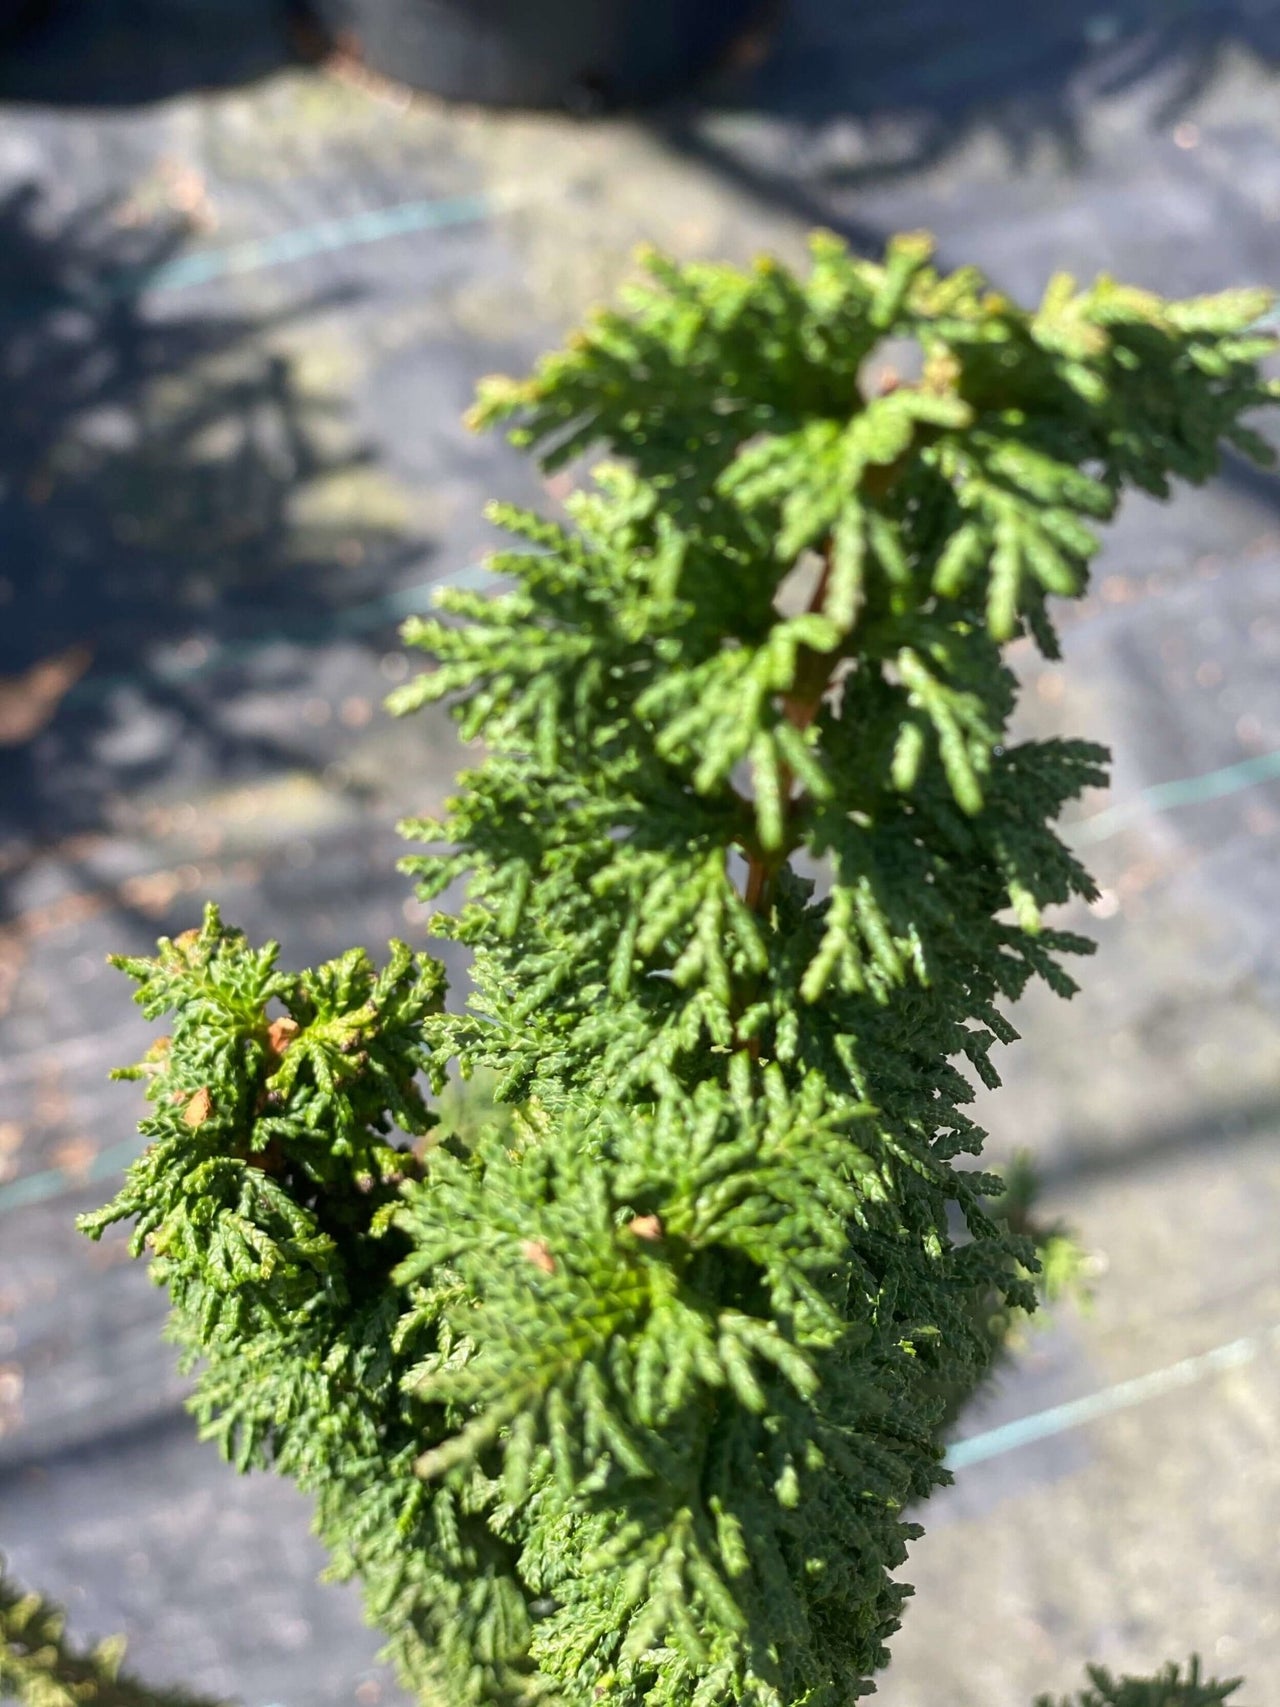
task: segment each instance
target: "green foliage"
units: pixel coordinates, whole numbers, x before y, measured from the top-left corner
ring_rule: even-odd
[[[943,1481],[944,1431],[1019,1319],[1078,1265],[1063,1234],[1028,1221],[1026,1183],[960,1165],[982,1149],[969,1074],[995,1085],[994,1045],[1016,1037],[1005,1011],[1034,977],[1071,994],[1063,959],[1092,945],[1041,921],[1046,909],[1096,891],[1053,827],[1064,806],[1105,779],[1103,750],[1080,741],[1013,739],[1016,680],[1000,648],[1023,634],[1056,651],[1046,597],[1083,592],[1096,535],[1126,489],[1210,476],[1223,441],[1263,454],[1241,417],[1277,393],[1258,377],[1260,292],[1169,303],[1104,279],[1085,292],[1058,278],[1031,314],[991,291],[973,270],[939,276],[924,238],[898,238],[876,265],[819,236],[809,277],[649,260],[650,279],[522,382],[487,382],[475,424],[503,423],[550,469],[599,448],[609,456],[558,523],[496,507],[517,545],[493,560],[509,591],[442,594],[445,616],[405,627],[436,667],[393,696],[397,712],[443,699],[484,753],[438,820],[404,826],[428,850],[405,861],[426,899],[463,880],[465,904],[431,928],[472,948],[475,995],[462,1015],[442,1011],[440,974],[401,945],[380,975],[358,951],[314,972],[286,975],[217,920],[125,967],[148,1014],[175,1013],[171,1040],[146,1061],[152,1144],[90,1232],[128,1218],[175,1302],[174,1332],[202,1370],[193,1405],[204,1429],[240,1467],[275,1465],[312,1493],[337,1574],[358,1573],[402,1675],[426,1700],[454,1707],[843,1707],[871,1689],[910,1589],[895,1577],[919,1528],[904,1513]],[[503,1118],[451,1115],[434,1136],[415,1079],[444,1092],[450,1061],[493,1084]],[[920,380],[869,391],[868,360],[885,337],[919,345]],[[394,1147],[392,1126],[426,1144]]]
[[[403,1182],[422,1172],[420,1154],[391,1136],[393,1128],[421,1140],[433,1127],[416,1079],[430,1064],[426,1029],[441,1005],[444,981],[438,965],[394,942],[388,966],[379,974],[360,949],[298,975],[276,969],[277,944],[254,950],[208,906],[202,929],[160,942],[157,958],[116,960],[138,986],[135,998],[150,1018],[173,1012],[173,1027],[140,1064],[115,1076],[144,1079],[153,1112],[140,1129],[151,1140],[114,1202],[79,1223],[94,1238],[119,1220],[133,1220],[132,1250],[152,1252],[152,1275],[173,1298],[172,1336],[202,1371],[191,1405],[202,1431],[239,1470],[275,1466],[316,1497],[316,1527],[333,1552],[332,1575],[362,1574],[371,1611],[389,1626],[392,1654],[425,1700],[449,1700],[435,1691],[441,1666],[473,1667],[470,1642],[483,1642],[484,1611],[469,1619],[461,1600],[474,1579],[506,1562],[500,1543],[464,1512],[450,1521],[429,1507],[414,1468],[428,1414],[403,1388],[410,1363],[396,1330],[404,1305],[391,1277],[408,1244],[387,1227]]]
[[[156,1281],[168,1285],[180,1318],[195,1323],[201,1342],[225,1342],[312,1312],[322,1286],[339,1310],[359,1295],[368,1230],[418,1163],[407,1146],[389,1141],[391,1128],[422,1136],[432,1125],[414,1076],[428,1062],[423,1023],[440,1006],[444,979],[438,967],[397,942],[381,975],[358,948],[312,971],[289,975],[276,970],[277,944],[251,951],[240,932],[223,928],[216,906],[207,907],[203,927],[160,942],[156,959],[112,958],[139,986],[135,999],[150,1019],[173,1011],[173,1034],[157,1040],[142,1063],[112,1076],[144,1080],[154,1112],[139,1128],[151,1142],[112,1205],[82,1218],[81,1227],[94,1238],[115,1221],[133,1220],[133,1254],[151,1250]],[[350,1274],[334,1259],[351,1252],[359,1258]],[[385,1281],[386,1260],[374,1264],[374,1286]]]
[[[1080,1692],[1075,1701],[1065,1698],[1056,1705],[1048,1695],[1038,1697],[1035,1707],[1219,1707],[1240,1686],[1241,1678],[1226,1681],[1200,1680],[1200,1660],[1194,1655],[1188,1664],[1188,1675],[1184,1678],[1178,1665],[1171,1663],[1159,1674],[1149,1679],[1126,1677],[1116,1680],[1102,1667],[1090,1666],[1086,1669],[1094,1687]]]
[[[109,1638],[87,1651],[74,1648],[64,1636],[64,1613],[37,1594],[25,1592],[4,1574],[0,1559],[0,1700],[15,1700],[25,1707],[216,1707],[213,1703],[182,1690],[153,1688],[134,1680],[120,1669],[125,1649],[123,1638]]]

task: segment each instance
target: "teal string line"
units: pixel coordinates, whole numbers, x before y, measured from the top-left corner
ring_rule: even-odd
[[[0,1214],[13,1211],[66,1194],[77,1186],[75,1178],[60,1170],[54,1169],[31,1174],[0,1186]],[[106,1148],[99,1152],[80,1176],[85,1184],[115,1175],[136,1159],[139,1152],[136,1138]]]
[[[1280,1325],[1264,1336],[1243,1337],[1144,1376],[1125,1381],[1097,1392],[1047,1409],[954,1443],[948,1450],[944,1462],[947,1469],[958,1470],[1186,1387],[1219,1372],[1251,1362],[1263,1348],[1267,1336],[1280,1342]]]
[[[189,253],[151,267],[125,270],[104,281],[97,294],[113,301],[150,292],[177,292],[235,275],[253,273],[304,259],[379,242],[395,236],[482,222],[503,205],[491,195],[476,194],[395,204],[219,248]]]
[[[1121,802],[1068,827],[1065,834],[1077,845],[1093,845],[1116,834],[1147,809],[1158,813],[1223,797],[1280,777],[1280,750],[1274,750],[1207,773],[1149,786],[1127,801]]]

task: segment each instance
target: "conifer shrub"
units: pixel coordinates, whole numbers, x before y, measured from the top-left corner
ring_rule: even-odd
[[[91,1237],[124,1220],[169,1295],[200,1429],[239,1470],[276,1468],[310,1494],[336,1578],[357,1576],[402,1681],[433,1707],[842,1707],[872,1689],[910,1590],[900,1577],[958,1405],[988,1375],[1011,1317],[1032,1310],[1049,1241],[999,1209],[1000,1178],[981,1169],[972,1080],[996,1085],[995,1046],[1016,1038],[1006,1011],[1033,978],[1068,997],[1087,940],[1044,921],[1046,910],[1097,892],[1054,826],[1064,807],[1105,780],[1105,751],[1080,739],[1011,736],[1017,684],[1002,649],[1022,636],[1057,657],[1051,597],[1076,598],[1122,493],[1209,479],[1224,447],[1271,460],[1245,416],[1278,394],[1260,372],[1268,294],[1247,289],[1175,303],[1104,278],[1085,290],[1058,276],[1032,312],[991,289],[975,269],[939,273],[924,236],[898,237],[876,264],[819,234],[804,278],[767,259],[748,270],[646,257],[647,277],[522,381],[486,380],[471,420],[506,431],[550,472],[605,454],[557,520],[495,505],[513,544],[492,560],[505,591],[441,593],[441,615],[403,630],[434,666],[392,696],[397,714],[443,700],[478,753],[440,817],[406,823],[420,896],[463,895],[430,929],[471,949],[474,993],[463,1012],[446,1011],[440,967],[398,942],[380,971],[360,949],[298,974],[207,910],[203,925],[120,964],[167,1033],[127,1075],[145,1082],[147,1147],[112,1203],[82,1221]],[[1081,1707],[1206,1707],[1231,1693],[1192,1665],[1141,1681],[1094,1672]],[[493,1118],[436,1119],[453,1067],[493,1082]],[[867,376],[886,339],[918,351],[918,377],[874,385]]]

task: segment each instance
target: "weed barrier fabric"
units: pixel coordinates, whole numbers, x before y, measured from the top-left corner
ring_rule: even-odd
[[[535,497],[524,462],[458,424],[480,374],[521,370],[622,273],[633,241],[741,257],[827,223],[872,247],[893,229],[932,228],[946,265],[974,259],[1014,295],[1035,296],[1052,267],[1113,272],[1172,294],[1280,279],[1280,157],[1268,14],[1227,6],[1161,26],[1137,6],[1066,23],[993,8],[987,35],[931,3],[880,11],[797,0],[767,63],[708,93],[709,104],[606,125],[452,114],[298,69],[265,7],[205,0],[67,3],[0,71],[0,367],[15,405],[0,420],[0,882],[0,1543],[18,1574],[64,1600],[83,1635],[127,1630],[137,1669],[251,1703],[398,1702],[351,1589],[320,1585],[305,1503],[282,1481],[236,1477],[192,1437],[156,1291],[115,1239],[93,1248],[72,1231],[132,1142],[138,1095],[103,1078],[144,1049],[150,1031],[102,960],[193,924],[207,895],[253,937],[280,936],[286,965],[422,929],[396,860],[395,819],[438,804],[462,755],[443,721],[393,725],[377,707],[402,670],[394,628],[438,580],[471,574],[491,539],[479,513],[488,496]],[[963,1431],[991,1429],[1266,1329],[1274,1313],[1280,1039],[1274,870],[1280,845],[1280,789],[1263,761],[1280,743],[1280,537],[1276,481],[1233,464],[1208,492],[1129,505],[1109,539],[1090,601],[1068,624],[1060,669],[1024,657],[1026,733],[1079,732],[1114,746],[1115,789],[1074,832],[1104,891],[1084,927],[1101,943],[1074,1004],[1028,1003],[990,1121],[995,1159],[1029,1142],[1061,1212],[1123,1277],[1127,1317],[1057,1320]],[[1073,1683],[1083,1658],[1150,1660],[1228,1634],[1222,1668],[1261,1680],[1280,1660],[1274,1542],[1279,1522],[1280,1369],[1264,1352],[1247,1369],[976,1463],[933,1506],[907,1576],[919,1587],[881,1693],[901,1707],[983,1674],[989,1707]],[[977,1542],[994,1562],[989,1606],[967,1600],[950,1562]],[[981,1647],[1013,1615],[1034,1631],[996,1678],[979,1672]],[[1112,1589],[1110,1611],[1093,1603],[1089,1571]],[[1048,1537],[1073,1536],[1073,1570]],[[1231,1465],[1253,1476],[1243,1501]]]

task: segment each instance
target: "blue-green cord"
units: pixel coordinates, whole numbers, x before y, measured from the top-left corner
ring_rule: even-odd
[[[1262,1334],[1242,1337],[1149,1374],[1121,1382],[1090,1395],[1045,1409],[954,1443],[946,1452],[945,1467],[954,1471],[1186,1387],[1212,1375],[1250,1362],[1263,1350],[1268,1339],[1280,1345],[1280,1324]]]
[[[503,207],[500,200],[486,193],[418,200],[372,209],[265,237],[185,254],[153,266],[123,269],[107,278],[88,294],[102,301],[125,300],[153,292],[176,292],[233,276],[252,273],[327,253],[338,252],[400,236],[459,225],[481,223]]]
[[[97,1153],[84,1171],[76,1177],[58,1169],[48,1170],[25,1176],[0,1187],[0,1213],[13,1211],[66,1194],[76,1188],[77,1179],[85,1183],[112,1177],[138,1158],[138,1147],[136,1137],[108,1147]]]
[[[145,290],[176,291],[237,274],[253,272],[327,253],[375,243],[392,237],[452,226],[482,222],[494,212],[493,199],[481,193],[456,197],[414,201],[374,209],[218,249],[194,252],[131,275],[121,274],[118,288],[127,288],[131,294]]]
[[[1242,790],[1280,777],[1280,750],[1273,750],[1203,774],[1149,786],[1128,800],[1118,803],[1068,827],[1065,834],[1078,845],[1091,845],[1114,836],[1145,811],[1160,813],[1177,807],[1197,804],[1231,795]]]

